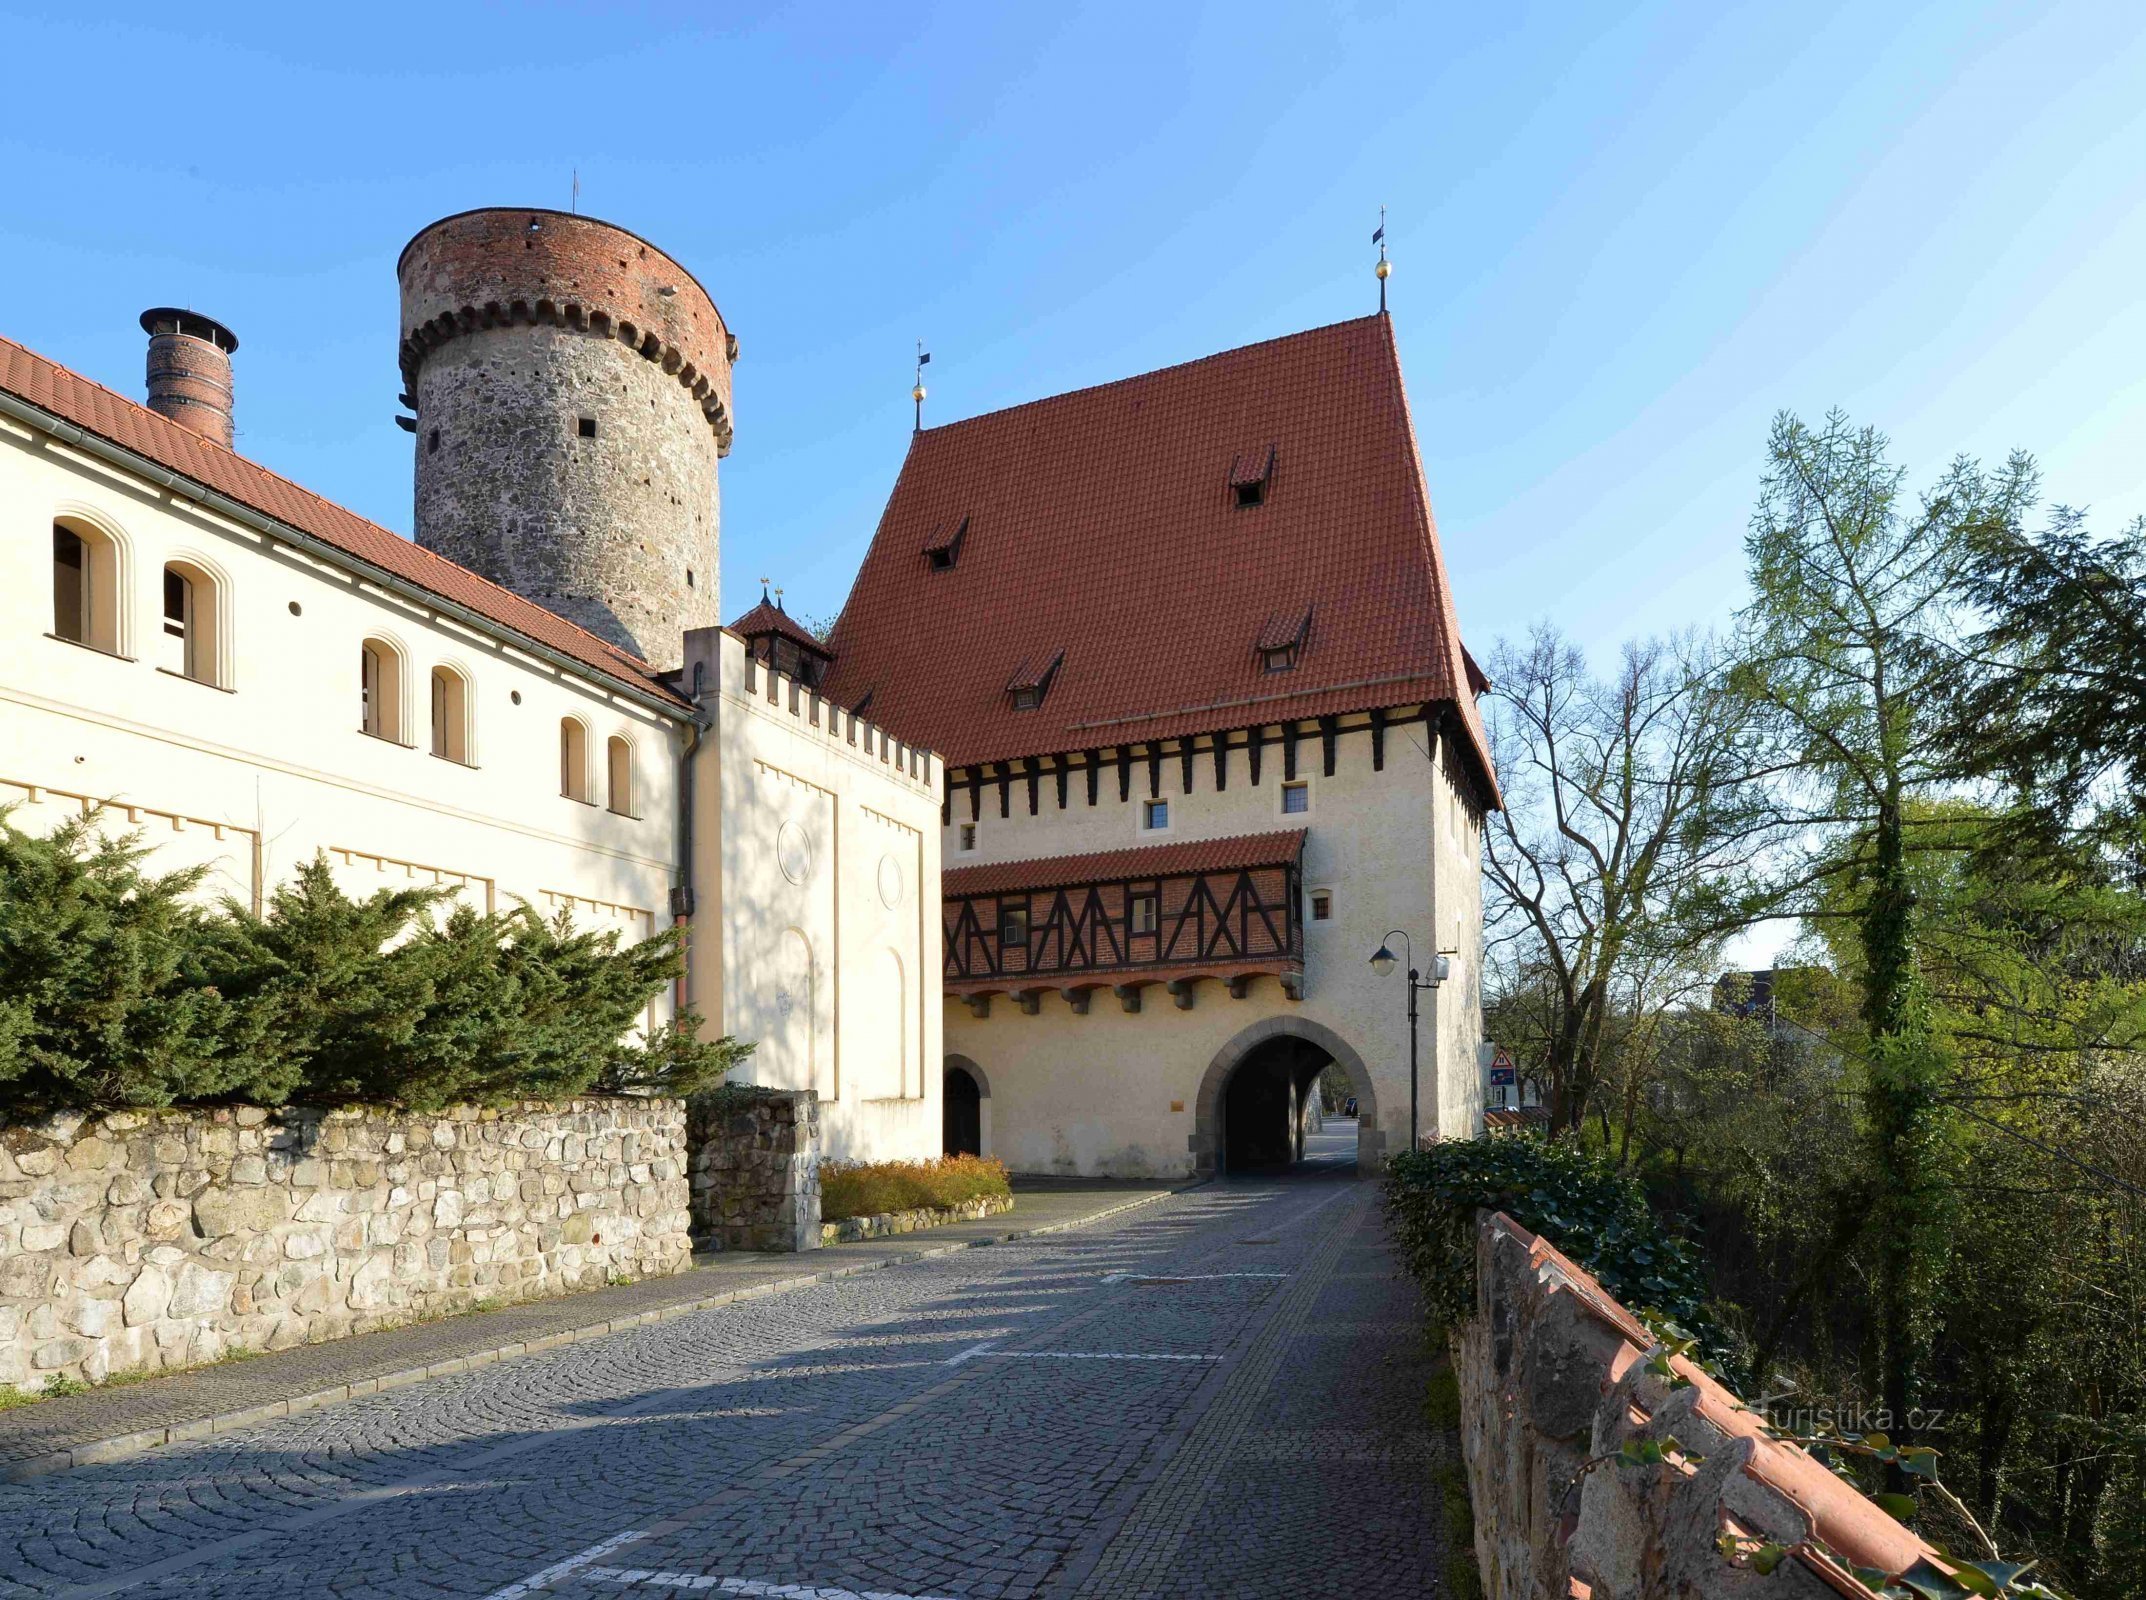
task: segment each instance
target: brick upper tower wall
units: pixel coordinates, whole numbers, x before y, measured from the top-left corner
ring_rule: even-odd
[[[416,540],[664,668],[679,663],[685,630],[718,624],[718,460],[730,447],[732,338],[705,289],[670,257],[625,230],[589,218],[541,210],[486,209],[444,218],[416,235],[397,264],[402,306],[401,365],[416,416]]]

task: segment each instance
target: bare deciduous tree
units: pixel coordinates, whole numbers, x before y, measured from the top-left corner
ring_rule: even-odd
[[[1613,1066],[1621,1043],[1644,1044],[1647,1020],[1712,974],[1753,847],[1739,773],[1740,710],[1718,692],[1719,662],[1712,642],[1693,637],[1628,646],[1614,679],[1597,679],[1575,646],[1545,624],[1522,645],[1501,642],[1493,657],[1492,742],[1507,804],[1490,817],[1486,838],[1486,907],[1493,1028],[1546,1088],[1553,1130],[1576,1128]]]

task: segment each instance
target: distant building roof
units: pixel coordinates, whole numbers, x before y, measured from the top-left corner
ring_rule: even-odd
[[[874,717],[902,737],[943,751],[951,765],[1135,743],[1357,710],[1431,704],[1452,707],[1489,794],[1496,795],[1489,758],[1415,443],[1390,324],[1382,314],[1256,344],[1174,367],[918,432],[832,640],[829,697],[848,705],[870,692]],[[1006,686],[1023,666],[1061,650],[1063,663],[1041,705],[1018,704]],[[1268,670],[1261,644],[1302,639],[1287,671]]]
[[[749,640],[773,634],[790,640],[805,650],[825,659],[831,654],[828,646],[777,604],[764,598],[729,626],[731,631]]]
[[[942,874],[942,895],[956,897],[1288,865],[1300,860],[1306,830],[1297,829],[1261,834],[1173,843],[1072,856],[1051,857],[945,869]]]
[[[0,337],[0,390],[259,513],[638,691],[683,706],[679,692],[644,661],[519,596],[299,486],[268,469],[12,341]]]

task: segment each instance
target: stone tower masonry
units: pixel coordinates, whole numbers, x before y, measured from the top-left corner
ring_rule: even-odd
[[[731,446],[731,367],[737,348],[712,300],[690,273],[638,236],[595,219],[545,210],[478,209],[441,219],[415,235],[398,260],[405,400],[416,410],[415,531],[418,542],[665,669],[680,664],[684,630],[718,624],[718,460]]]

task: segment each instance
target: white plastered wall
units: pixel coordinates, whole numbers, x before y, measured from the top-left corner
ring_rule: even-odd
[[[767,1086],[818,1091],[823,1149],[836,1160],[921,1159],[940,1153],[942,1024],[939,906],[939,763],[929,753],[892,741],[879,729],[820,700],[794,680],[750,661],[740,638],[709,628],[686,635],[686,682],[699,673],[699,703],[708,722],[695,779],[696,928],[702,929],[692,971],[694,1003],[756,1049],[738,1078]]]
[[[1305,996],[1292,1002],[1276,978],[1257,978],[1237,1000],[1220,981],[1198,982],[1186,1011],[1158,984],[1142,990],[1139,1013],[1127,1014],[1105,978],[1080,1015],[1060,991],[1047,990],[1030,1016],[1007,994],[994,995],[981,1019],[965,1001],[949,1000],[945,1048],[976,1063],[985,1082],[985,1151],[1016,1171],[1133,1177],[1190,1175],[1202,1090],[1218,1058],[1278,1023],[1319,1045],[1353,1052],[1369,1077],[1379,1133],[1359,1153],[1366,1167],[1407,1144],[1410,1094],[1405,983],[1400,972],[1377,976],[1367,960],[1390,929],[1408,930],[1420,968],[1437,949],[1453,950],[1450,983],[1420,997],[1418,1111],[1421,1136],[1468,1137],[1479,1127],[1480,836],[1450,750],[1419,721],[1387,728],[1383,771],[1374,769],[1369,728],[1342,728],[1330,777],[1316,733],[1298,739],[1296,777],[1308,784],[1309,812],[1282,813],[1283,751],[1275,742],[1264,747],[1257,786],[1242,748],[1230,752],[1226,786],[1217,792],[1211,754],[1196,753],[1189,795],[1174,749],[1161,761],[1159,793],[1171,806],[1167,831],[1143,830],[1141,804],[1151,794],[1148,762],[1136,753],[1129,801],[1119,801],[1115,766],[1106,764],[1091,808],[1083,771],[1072,772],[1061,811],[1053,774],[1042,775],[1035,814],[1029,814],[1026,776],[1014,774],[1003,817],[995,773],[982,783],[974,852],[959,849],[972,806],[965,782],[955,786],[944,836],[947,868],[1304,827]],[[1331,920],[1310,920],[1312,892],[1332,894]]]
[[[40,833],[102,801],[100,827],[142,833],[155,869],[209,865],[204,893],[255,904],[298,865],[323,851],[350,891],[410,883],[442,883],[483,909],[527,900],[547,915],[571,903],[577,921],[643,937],[667,921],[675,866],[676,781],[684,724],[209,511],[11,420],[0,419],[0,801],[19,828]],[[119,547],[120,657],[53,637],[52,523],[60,517],[95,531]],[[160,671],[163,566],[179,559],[219,577],[215,685]],[[598,752],[614,733],[633,744],[637,817],[607,811],[599,766],[593,806],[561,795],[558,724],[569,713],[586,722]],[[360,645],[382,637],[403,650],[402,743],[361,732]],[[466,765],[431,755],[429,678],[435,665],[451,665],[468,680]]]

